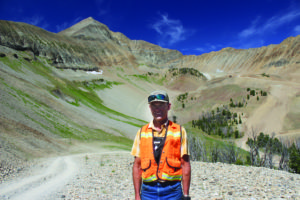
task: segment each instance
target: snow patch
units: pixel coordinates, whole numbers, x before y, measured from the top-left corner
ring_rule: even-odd
[[[98,74],[102,75],[103,74],[103,70],[99,70],[101,71],[96,72],[98,71],[87,71],[88,74],[93,74],[98,75]]]
[[[217,73],[223,73],[225,71],[217,69],[216,72]]]
[[[208,79],[206,80],[211,80],[212,77],[207,73],[201,73]]]

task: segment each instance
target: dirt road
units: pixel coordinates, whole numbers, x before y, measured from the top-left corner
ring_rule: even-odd
[[[50,159],[45,163],[50,165],[46,166],[44,164],[39,166],[35,168],[33,174],[27,177],[16,180],[0,185],[0,199],[14,199],[18,200],[23,199],[23,200],[30,199],[45,199],[49,195],[65,185],[77,172],[78,167],[76,163],[76,156],[64,156]]]
[[[121,152],[113,152],[89,153],[75,155],[65,156],[47,159],[31,169],[15,180],[5,182],[0,185],[0,199],[25,200],[29,200],[54,199],[55,194],[60,191],[80,172],[81,166],[84,160],[88,159],[88,155],[99,154],[103,154],[103,155],[124,153],[123,151]]]

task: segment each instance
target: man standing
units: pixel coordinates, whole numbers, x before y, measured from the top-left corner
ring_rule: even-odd
[[[157,200],[155,199],[164,200],[190,200],[189,191],[191,175],[191,168],[189,160],[189,156],[187,142],[187,135],[184,128],[168,119],[168,111],[170,110],[171,106],[168,95],[165,91],[153,91],[148,98],[149,105],[153,118],[153,120],[139,130],[135,138],[131,153],[135,158],[133,166],[133,181],[136,200]]]

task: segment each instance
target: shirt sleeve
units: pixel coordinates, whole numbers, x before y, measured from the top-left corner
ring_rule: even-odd
[[[181,157],[183,157],[183,155],[190,155],[189,153],[188,144],[188,140],[186,131],[184,127],[182,127],[182,134],[181,149]]]
[[[131,152],[131,156],[132,155],[136,157],[140,157],[140,131],[139,129],[135,137]]]

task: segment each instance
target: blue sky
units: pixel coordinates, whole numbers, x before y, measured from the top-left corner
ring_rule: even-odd
[[[144,40],[161,46],[161,47],[178,50],[185,55],[198,55],[214,51],[218,51],[226,47],[231,47],[239,49],[255,48],[272,44],[278,44],[288,37],[295,36],[300,34],[300,0],[171,0],[89,0],[83,1],[71,0],[54,0],[50,1],[32,0],[23,1],[19,0],[9,0],[1,2],[0,13],[0,19],[14,21],[23,22],[35,25],[52,32],[56,33],[65,29],[86,18],[91,17],[108,26],[112,31],[121,32],[131,39]]]

